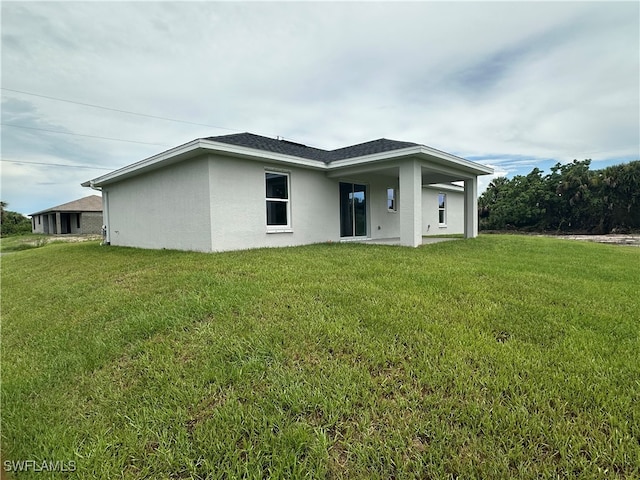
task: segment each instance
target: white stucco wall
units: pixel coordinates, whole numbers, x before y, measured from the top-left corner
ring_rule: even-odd
[[[326,177],[325,173],[321,171],[272,164],[265,162],[215,156],[211,160],[210,176],[211,192],[211,237],[214,251],[232,250],[261,247],[289,246],[339,240],[339,193],[337,181]],[[266,222],[265,171],[273,171],[289,174],[290,204],[290,231],[270,234]]]
[[[207,157],[200,157],[102,187],[108,195],[108,214],[109,240],[112,245],[127,246],[205,251],[211,251],[209,195],[209,162]]]
[[[460,234],[464,233],[464,191],[454,191],[433,186],[423,186],[423,203],[422,207],[423,217],[423,235],[456,234]],[[446,226],[439,225],[438,193],[446,193]]]
[[[397,176],[373,174],[329,178],[324,171],[214,154],[207,154],[196,158],[178,163],[103,187],[105,206],[109,211],[109,218],[103,219],[108,226],[108,239],[112,245],[204,251],[222,251],[264,247],[289,246],[340,240],[339,182],[349,182],[367,185],[368,237],[373,239],[396,238],[400,235],[400,208],[402,197]],[[424,235],[464,232],[463,192],[435,186],[427,186],[422,189],[422,231]],[[267,171],[287,173],[289,177],[290,229],[273,233],[266,223],[265,175]],[[447,194],[447,226],[438,226],[438,192]],[[387,207],[387,188],[396,188],[397,212],[390,212]]]
[[[398,178],[376,175],[369,175],[364,183],[368,185],[369,225],[369,235],[371,239],[391,238],[399,236],[400,228],[399,213],[398,209],[394,212],[388,210],[387,205],[387,189],[392,188],[396,189],[396,199],[397,205],[399,208],[400,195],[399,193]]]

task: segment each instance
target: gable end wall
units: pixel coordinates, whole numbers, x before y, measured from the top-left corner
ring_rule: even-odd
[[[144,174],[103,187],[109,198],[109,240],[112,245],[159,249],[173,249],[203,251],[211,251],[209,195],[209,163],[207,155]]]

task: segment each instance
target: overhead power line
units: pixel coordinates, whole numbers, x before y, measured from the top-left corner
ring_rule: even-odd
[[[6,123],[0,123],[0,125],[9,127],[18,128],[41,131],[52,133],[61,134],[84,137],[115,141],[147,145],[170,147],[173,146],[166,144],[145,142],[123,139],[110,137],[106,137],[94,135],[80,134],[71,132],[67,132],[55,130],[45,129],[37,127],[33,127]]]
[[[97,166],[81,165],[63,164],[42,162],[28,161],[10,159],[6,159],[2,158],[4,159],[0,159],[0,162],[12,163],[17,164],[26,164],[46,166],[60,167],[75,168],[87,169],[100,170],[106,170],[111,171],[117,168],[110,168]]]
[[[1,90],[48,99],[58,101],[84,106],[133,115],[144,117],[180,123],[207,127],[236,132],[241,132],[241,130],[219,126],[165,117],[141,113],[93,104],[66,99],[29,92],[2,87],[0,87]]]

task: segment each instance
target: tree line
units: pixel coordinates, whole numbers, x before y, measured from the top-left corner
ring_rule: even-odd
[[[536,167],[527,175],[518,175],[509,180],[505,176],[494,179],[478,200],[480,230],[493,230],[516,229],[534,231],[578,232],[598,234],[612,233],[640,229],[640,160],[590,171],[591,159],[563,164],[558,163],[551,169],[551,173],[546,175]]]
[[[9,205],[5,202],[0,200],[0,236],[4,237],[11,235],[30,233],[31,231],[31,221],[25,216],[19,213],[7,210],[5,208]]]

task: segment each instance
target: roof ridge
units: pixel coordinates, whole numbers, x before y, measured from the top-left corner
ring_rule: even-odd
[[[397,143],[419,146],[419,144],[412,142],[408,142],[399,140],[389,139],[385,137],[383,137],[376,139],[363,142],[356,144],[338,148],[337,149],[329,150],[332,152],[343,149],[357,147],[368,144],[372,144],[378,142],[384,142],[382,141]]]
[[[420,146],[416,143],[401,141],[384,138],[368,141],[331,150],[314,147],[282,138],[271,138],[247,132],[204,138],[207,140],[260,150],[283,154],[322,162],[327,164],[333,161],[391,151],[414,146]]]

